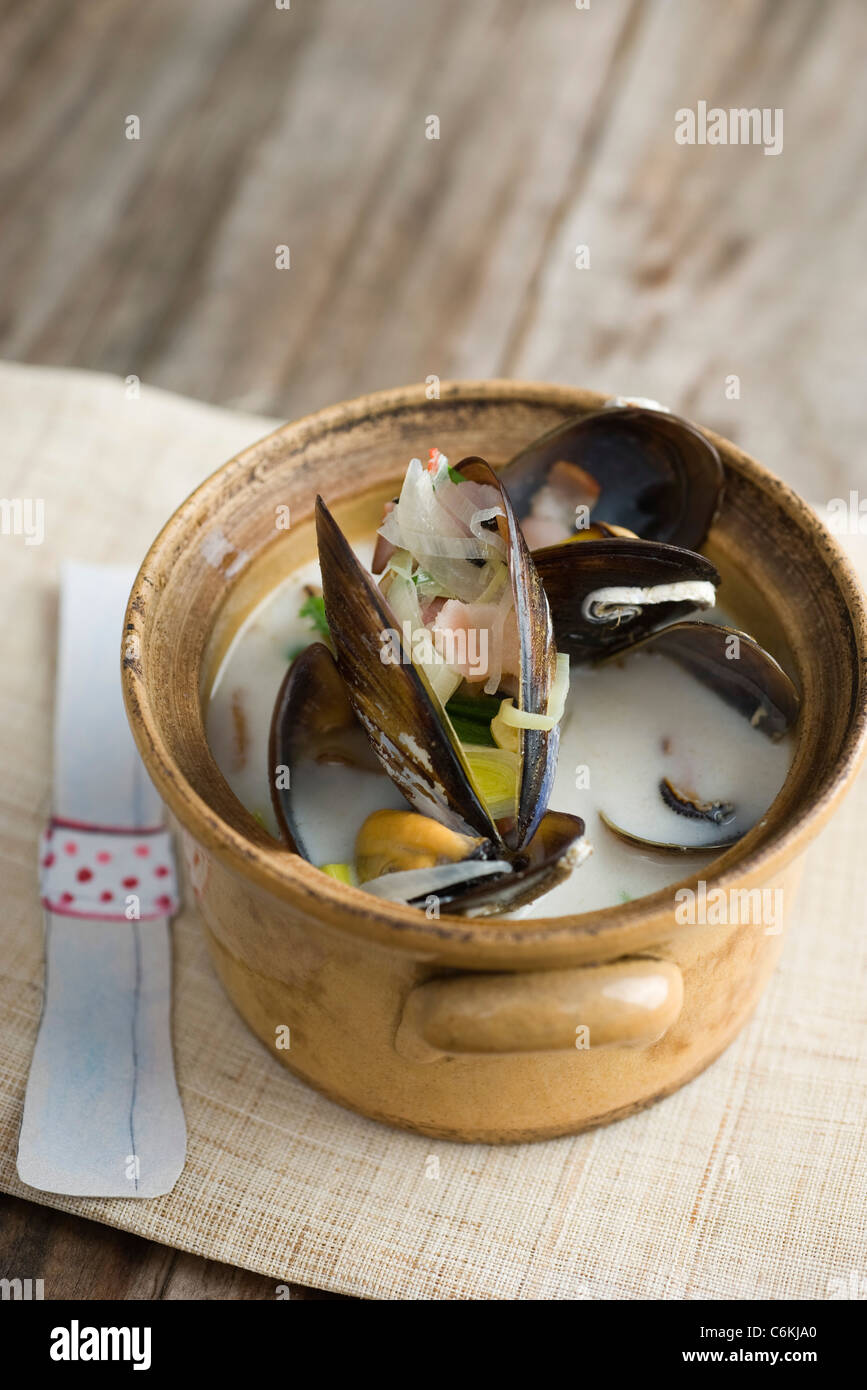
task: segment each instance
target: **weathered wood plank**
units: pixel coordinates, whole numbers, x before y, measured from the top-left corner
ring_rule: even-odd
[[[177,1251],[121,1231],[0,1194],[0,1278],[42,1278],[45,1300],[249,1300],[274,1301],[277,1297],[277,1283],[263,1276]],[[340,1295],[327,1294],[292,1284],[287,1286],[291,1300],[341,1299]]]
[[[780,5],[754,0],[723,8],[700,0],[695,6],[652,4],[643,13],[641,38],[623,75],[616,106],[588,175],[568,204],[530,304],[525,330],[499,364],[507,374],[580,381],[593,386],[653,396],[736,439],[809,496],[823,499],[867,482],[861,455],[865,280],[861,263],[867,218],[863,171],[867,157],[867,110],[837,95],[852,90],[867,57],[867,12],[847,0],[822,6],[806,0]],[[674,112],[703,98],[709,105],[783,108],[784,152],[767,158],[756,146],[680,146],[674,140]],[[574,269],[574,246],[590,245],[591,269]],[[740,378],[740,399],[726,398],[726,378]]]
[[[340,0],[283,11],[248,0],[193,0],[183,7],[100,0],[71,8],[62,24],[48,5],[11,8],[0,83],[0,133],[7,225],[0,251],[0,274],[9,288],[0,335],[0,353],[130,372],[189,393],[291,415],[355,391],[426,376],[506,374],[553,377],[655,395],[737,436],[803,488],[815,490],[816,467],[828,478],[820,492],[844,489],[860,440],[857,364],[862,346],[865,110],[837,93],[855,90],[867,50],[867,18],[856,0],[743,0],[736,6],[621,1],[580,11],[557,0],[530,6],[514,0],[408,6],[389,0],[362,7]],[[783,106],[785,152],[771,159],[755,149],[675,145],[674,111],[702,99],[712,104]],[[142,117],[142,140],[126,141],[122,121],[130,112]],[[576,244],[590,245],[590,270],[574,268]],[[275,268],[275,246],[290,245],[292,269]],[[440,140],[425,140],[425,117],[440,118]],[[725,397],[727,376],[741,379],[740,400]]]
[[[466,331],[479,324],[475,371],[490,372],[514,309],[535,224],[559,198],[631,6],[621,0],[589,17],[552,3],[530,8],[516,0],[413,6],[382,0],[372,10],[336,0],[318,7],[312,34],[306,6],[286,12],[225,0],[206,16],[200,0],[182,25],[164,0],[132,15],[128,4],[103,0],[93,46],[101,55],[99,80],[87,55],[75,80],[49,85],[74,66],[67,48],[91,51],[83,25],[44,55],[47,88],[38,93],[18,81],[0,99],[13,155],[24,127],[22,155],[14,158],[8,196],[18,208],[11,239],[0,252],[0,271],[15,288],[15,308],[0,346],[7,355],[128,372],[205,397],[295,413],[344,393],[421,374],[454,372]],[[121,15],[129,20],[128,42],[109,64],[101,50]],[[141,141],[123,139],[123,119],[132,111],[142,118]],[[276,270],[273,249],[283,241],[292,247],[292,270]],[[439,115],[441,139],[425,140],[425,117]],[[21,185],[21,167],[39,160],[40,176]],[[475,314],[475,303],[486,284],[486,312]],[[583,48],[582,24],[593,36],[590,53]],[[384,322],[382,303],[395,306]]]
[[[215,254],[208,294],[185,321],[183,345],[159,365],[175,378],[234,313],[232,284],[242,283],[251,321],[240,328],[244,350],[263,367],[239,400],[295,414],[344,395],[403,380],[462,371],[489,375],[519,298],[524,259],[536,226],[569,173],[629,6],[623,3],[601,9],[594,27],[598,69],[576,84],[574,47],[556,42],[562,28],[562,6],[533,7],[486,0],[474,6],[397,7],[393,15],[395,58],[382,74],[373,63],[366,18],[358,16],[358,33],[344,16],[337,37],[312,48],[300,93],[264,151]],[[282,275],[252,256],[242,225],[245,207],[263,208],[273,244],[286,226],[294,257],[285,292],[273,282]],[[311,112],[335,131],[335,139],[309,146]],[[432,114],[440,119],[440,140],[425,139],[425,119]],[[287,213],[274,215],[274,198],[286,187]],[[284,339],[279,356],[261,346]],[[351,76],[349,88],[339,80],[344,66]]]

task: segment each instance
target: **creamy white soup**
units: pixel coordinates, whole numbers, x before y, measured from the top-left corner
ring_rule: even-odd
[[[792,755],[791,735],[775,742],[669,658],[648,650],[598,666],[572,664],[569,695],[561,726],[561,744],[550,808],[582,817],[591,852],[562,883],[512,915],[524,917],[564,915],[628,902],[701,870],[718,854],[705,846],[743,834],[761,820],[783,784]],[[206,703],[206,730],[216,761],[235,795],[279,839],[269,791],[268,735],[275,699],[291,658],[319,636],[303,612],[309,589],[320,587],[319,565],[314,562],[295,572],[269,594],[240,627],[222,661]],[[356,834],[366,816],[378,808],[406,809],[406,802],[387,778],[333,764],[324,767],[315,792],[303,809],[304,838],[317,865],[351,863]],[[677,813],[662,798],[659,784],[664,779],[703,802],[728,804],[724,827]],[[600,812],[626,831],[653,841],[695,846],[694,854],[666,855],[627,844],[602,823]],[[373,543],[353,547],[365,565],[370,563]]]

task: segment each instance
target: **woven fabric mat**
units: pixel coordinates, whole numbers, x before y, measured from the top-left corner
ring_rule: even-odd
[[[0,943],[0,1189],[204,1256],[324,1289],[382,1298],[825,1298],[867,1293],[865,1145],[867,1022],[863,1005],[867,874],[867,782],[864,775],[810,853],[795,919],[780,966],[753,1020],[719,1061],[682,1091],[643,1114],[576,1138],[505,1148],[454,1145],[397,1132],[344,1111],[287,1074],[248,1032],[221,991],[191,910],[175,920],[175,1050],[189,1133],[188,1162],[172,1194],[156,1200],[62,1198],[23,1187],[14,1169],[17,1134],[41,1002],[42,924],[36,893],[36,845],[50,806],[50,750],[57,573],[62,558],[136,564],[175,504],[222,461],[272,427],[273,422],[186,401],[146,387],[132,400],[116,378],[0,364],[1,496],[45,498],[45,544],[27,547],[20,536],[0,536],[3,599],[0,680],[0,848],[3,892]],[[867,574],[867,538],[852,538],[852,555]]]

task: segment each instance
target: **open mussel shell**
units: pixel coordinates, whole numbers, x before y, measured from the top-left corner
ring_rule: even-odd
[[[517,522],[511,501],[498,476],[482,458],[470,457],[461,461],[455,470],[471,481],[496,487],[500,495],[505,516],[498,519],[498,526],[505,540],[516,613],[520,652],[520,685],[515,704],[521,711],[546,715],[556,667],[556,649],[551,615],[546,591]],[[559,740],[559,725],[549,732],[536,729],[521,729],[519,741],[521,763],[515,826],[501,827],[505,841],[511,848],[519,848],[530,839],[547,807],[555,775]]]
[[[322,499],[316,498],[316,524],[325,609],[337,656],[337,664],[354,710],[380,762],[406,800],[422,814],[430,815],[458,831],[497,840],[501,838],[473,787],[461,751],[452,737],[422,671],[413,664],[396,620],[382,592],[362,566]],[[383,659],[389,634],[397,634],[403,659],[397,662]]]
[[[599,818],[608,830],[618,838],[634,848],[653,853],[664,855],[706,855],[710,853],[718,853],[733,846],[742,837],[740,833],[726,837],[722,834],[717,840],[708,843],[684,844],[651,840],[616,824],[603,811],[599,810]]]
[[[793,682],[776,660],[747,634],[736,629],[708,622],[681,621],[652,633],[627,648],[626,655],[633,650],[653,651],[667,656],[712,690],[770,738],[777,739],[785,735],[797,720],[800,707],[800,696]]]
[[[680,547],[654,541],[616,537],[602,540],[565,542],[533,552],[533,560],[548,597],[558,649],[581,661],[619,650],[664,623],[712,604],[721,575],[705,557]]]
[[[585,826],[581,818],[562,812],[548,811],[541,819],[532,837],[521,851],[510,856],[510,862],[499,859],[487,862],[477,858],[465,861],[463,867],[474,875],[461,879],[461,865],[450,865],[427,871],[424,880],[399,873],[386,875],[378,880],[364,884],[366,890],[424,909],[434,898],[439,906],[459,914],[486,915],[513,910],[536,900],[565,879],[591,851],[584,840]]]
[[[586,506],[608,523],[624,527],[643,537],[697,550],[702,545],[721,503],[724,473],[718,452],[699,430],[679,417],[658,410],[626,406],[568,420],[531,443],[508,462],[500,474],[520,522],[526,524],[547,487],[553,493],[567,520],[567,530],[549,540],[561,539],[573,529],[575,506]],[[533,549],[537,544],[528,525],[528,538]]]
[[[625,656],[635,650],[652,651],[670,658],[715,693],[771,739],[779,739],[791,729],[798,718],[800,699],[797,689],[780,664],[751,637],[733,628],[708,622],[682,621],[651,633],[620,653]],[[664,778],[660,784],[660,793],[669,808],[691,819],[703,819],[720,827],[715,840],[690,844],[656,841],[617,824],[600,809],[599,816],[606,828],[621,840],[640,850],[666,855],[705,855],[724,851],[736,843],[746,831],[726,830],[734,815],[734,806],[721,802],[700,802]]]
[[[540,820],[533,835],[520,852],[512,858],[512,873],[498,880],[471,886],[455,900],[454,910],[475,915],[483,915],[514,910],[535,901],[567,878],[592,851],[585,839],[585,823],[581,818],[565,812],[547,811]]]
[[[375,896],[424,908],[432,899],[453,911],[483,914],[510,910],[535,900],[565,878],[590,851],[584,842],[584,821],[567,813],[547,812],[522,850],[509,850],[487,837],[446,830],[442,819],[381,808],[364,821],[355,849],[362,889]],[[274,708],[269,741],[272,804],[286,846],[315,863],[316,859],[304,827],[303,806],[315,793],[314,782],[322,777],[324,765],[335,764],[384,777],[382,768],[355,713],[347,688],[328,647],[315,642],[296,658],[282,682]],[[274,775],[279,771],[289,773],[289,785]]]
[[[282,836],[287,845],[305,858],[312,859],[310,848],[306,843],[298,811],[314,789],[313,784],[325,764],[339,764],[366,772],[380,774],[382,770],[355,715],[343,681],[329,649],[323,643],[313,643],[293,660],[279,689],[272,716],[269,739],[269,780],[273,810]]]

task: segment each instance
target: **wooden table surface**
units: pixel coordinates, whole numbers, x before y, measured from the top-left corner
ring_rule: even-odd
[[[734,439],[816,501],[867,489],[861,449],[867,229],[867,105],[858,99],[867,57],[867,7],[858,0],[593,0],[583,9],[570,0],[294,0],[284,9],[267,0],[81,0],[0,1],[0,357],[116,372],[211,401],[289,418],[362,391],[431,378],[508,376],[547,379],[656,398]],[[25,1267],[61,1297],[274,1298],[274,1283],[16,1200],[0,1198],[0,1274]],[[676,112],[702,103],[783,111],[783,151],[773,156],[758,145],[677,143]]]

